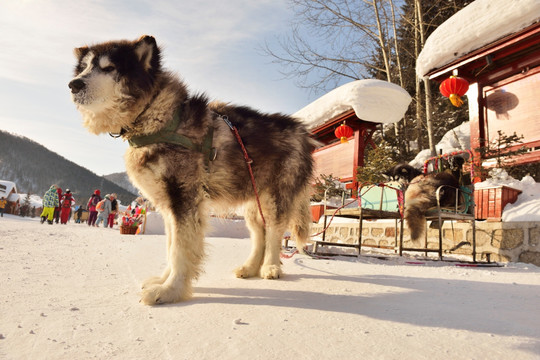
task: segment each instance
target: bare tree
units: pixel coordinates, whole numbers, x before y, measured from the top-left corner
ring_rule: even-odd
[[[319,93],[332,89],[345,81],[369,78],[383,79],[400,85],[412,95],[415,105],[405,117],[410,122],[400,121],[390,133],[391,125],[384,128],[385,137],[392,138],[392,144],[402,156],[409,156],[409,139],[415,136],[406,136],[407,132],[416,130],[416,138],[419,150],[428,145],[432,153],[438,136],[446,131],[446,127],[459,125],[466,117],[448,109],[436,96],[431,95],[431,87],[436,85],[416,77],[414,69],[416,60],[429,34],[441,23],[472,0],[438,0],[434,1],[416,0],[299,0],[289,0],[295,16],[288,36],[280,38],[277,47],[264,46],[263,51],[282,65],[282,73],[287,77],[294,79],[298,86]]]
[[[393,40],[395,36],[395,8],[392,1],[384,0],[291,0],[295,14],[295,18],[290,35],[279,40],[279,49],[273,49],[267,43],[263,50],[284,66],[283,74],[288,77],[295,78],[298,86],[321,92],[334,87],[345,79],[356,80],[370,77],[368,72],[369,68],[384,72],[388,81],[393,81],[391,68],[397,54]],[[383,61],[379,69],[375,64],[374,59],[381,53]],[[390,29],[394,29],[393,35]]]
[[[389,0],[390,7],[392,19],[391,17],[391,23],[393,31],[393,36],[395,53],[396,57],[396,64],[398,71],[399,85],[403,88],[405,87],[404,82],[404,77],[403,75],[399,48],[397,40],[398,38],[397,30],[397,26],[395,12],[395,8],[393,0]]]

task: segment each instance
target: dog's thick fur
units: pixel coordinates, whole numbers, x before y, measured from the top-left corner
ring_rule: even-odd
[[[447,171],[425,175],[420,175],[412,179],[405,193],[405,208],[404,217],[407,221],[407,224],[410,231],[411,240],[416,241],[420,239],[424,234],[426,223],[426,219],[425,214],[427,210],[437,205],[436,194],[436,190],[441,186],[447,186],[451,188],[442,188],[440,202],[441,206],[452,206],[456,200],[456,192],[450,189],[453,188],[458,188],[460,184],[459,182],[462,166],[464,162],[462,157],[457,157],[452,163],[452,167]],[[403,171],[403,174],[409,174],[409,171]]]
[[[263,114],[250,108],[234,106],[222,103],[209,103],[204,95],[191,95],[179,78],[161,68],[160,50],[152,36],[144,36],[134,41],[115,41],[74,49],[78,62],[75,70],[75,77],[70,83],[73,101],[83,116],[84,126],[92,133],[121,133],[124,139],[157,132],[170,121],[175,110],[181,106],[181,121],[176,132],[188,137],[195,143],[201,143],[210,126],[214,129],[213,145],[217,150],[217,156],[206,169],[202,153],[171,144],[152,144],[138,148],[130,147],[125,154],[126,169],[131,180],[158,209],[164,218],[167,236],[167,267],[161,276],[151,278],[143,283],[142,302],[149,305],[176,302],[189,298],[192,293],[192,280],[199,276],[205,252],[203,244],[209,203],[214,207],[230,207],[244,204],[246,222],[251,234],[252,250],[244,264],[235,270],[236,277],[244,278],[259,276],[268,280],[281,277],[280,255],[282,235],[289,228],[292,232],[298,249],[302,249],[309,236],[311,222],[308,187],[312,178],[313,162],[311,154],[315,144],[305,127],[297,120],[281,114]],[[264,228],[257,205],[245,160],[239,144],[221,116],[226,116],[236,126],[250,156],[266,224]]]

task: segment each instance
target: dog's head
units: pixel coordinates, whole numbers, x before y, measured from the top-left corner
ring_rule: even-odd
[[[404,163],[402,163],[395,166],[385,173],[389,176],[394,180],[406,183],[408,183],[417,176],[422,174],[422,172],[411,166]]]
[[[74,71],[75,76],[69,83],[72,100],[84,117],[84,126],[92,133],[118,132],[122,127],[129,126],[129,122],[133,120],[133,112],[137,112],[147,101],[152,94],[156,78],[161,71],[160,56],[160,51],[154,38],[150,36],[144,36],[134,41],[113,41],[90,46],[86,46],[74,49],[74,53],[77,58],[77,64]]]

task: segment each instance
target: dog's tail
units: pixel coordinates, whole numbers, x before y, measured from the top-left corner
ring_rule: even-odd
[[[405,194],[405,210],[404,217],[407,222],[408,227],[410,231],[410,236],[413,241],[419,240],[424,233],[426,223],[425,212],[427,209],[434,205],[435,199],[435,189],[430,182],[422,179],[422,181],[418,180],[412,182]]]
[[[309,197],[300,195],[298,195],[294,209],[295,213],[293,215],[290,223],[291,227],[292,237],[295,243],[296,248],[300,253],[304,253],[304,249],[310,237],[311,231],[311,224],[312,220],[309,199]]]
[[[419,240],[424,233],[426,221],[423,204],[419,202],[415,202],[410,204],[406,204],[404,217],[407,222],[407,225],[409,229],[411,238],[414,241]]]

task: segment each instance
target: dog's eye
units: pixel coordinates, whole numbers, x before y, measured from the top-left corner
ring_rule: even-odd
[[[115,67],[113,66],[107,66],[101,69],[102,71],[107,73],[111,72],[115,70]]]

